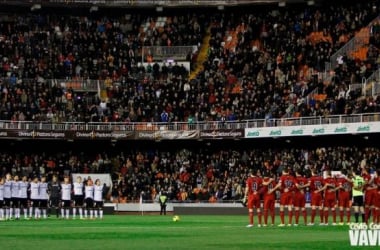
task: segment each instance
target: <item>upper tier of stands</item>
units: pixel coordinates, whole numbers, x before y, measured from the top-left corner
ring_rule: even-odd
[[[379,14],[371,1],[362,1],[354,6],[335,5],[276,8],[261,7],[225,12],[214,9],[205,15],[195,10],[182,11],[176,14],[152,13],[137,13],[127,14],[116,11],[112,16],[101,13],[90,13],[82,14],[61,12],[54,14],[41,10],[33,13],[14,12],[3,15],[0,21],[0,73],[3,78],[1,86],[0,120],[94,121],[173,121],[236,120],[343,114],[378,111],[379,99],[368,98],[358,100],[358,93],[349,91],[349,85],[369,76],[377,67],[379,55],[375,39],[369,39],[372,45],[368,59],[341,57],[332,81],[324,82],[322,75],[325,63],[335,51],[369,24]],[[189,81],[188,70],[180,62],[166,63],[163,67],[156,64],[153,57],[151,64],[145,67],[140,63],[146,60],[141,53],[143,46],[172,46],[189,45],[199,49],[203,46],[208,46],[208,54],[202,70],[195,79]],[[85,81],[101,80],[103,84],[97,85],[94,92],[79,91],[74,85],[61,85],[59,79],[80,79]],[[195,62],[197,55],[197,50],[187,54],[188,61]],[[209,28],[211,37],[208,44],[201,44]],[[378,36],[377,29],[372,29],[373,37]],[[308,95],[315,88],[317,95]]]

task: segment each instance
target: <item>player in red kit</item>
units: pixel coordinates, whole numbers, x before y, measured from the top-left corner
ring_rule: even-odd
[[[363,168],[362,171],[362,176],[365,182],[364,189],[364,201],[365,219],[365,223],[369,223],[368,222],[372,211],[372,216],[375,212],[375,202],[377,190],[377,186],[375,185],[374,184],[374,179],[369,172],[367,168]]]
[[[246,227],[253,227],[254,225],[254,208],[256,208],[256,210],[258,218],[258,227],[260,227],[262,222],[262,218],[260,202],[261,202],[259,191],[262,186],[263,182],[262,178],[258,176],[253,172],[255,171],[250,170],[249,175],[246,182],[245,195],[245,200],[246,198],[248,202],[247,204],[249,215],[249,223]]]
[[[282,176],[281,176],[277,185],[270,191],[268,192],[273,193],[276,189],[280,188],[281,193],[280,202],[280,216],[281,222],[278,226],[282,227],[285,226],[284,209],[286,206],[288,209],[288,226],[292,226],[293,208],[293,193],[296,187],[295,184],[296,182],[294,177],[290,175],[289,170],[288,168],[284,168],[282,172]]]
[[[271,225],[273,226],[275,222],[275,201],[276,197],[274,192],[268,192],[271,190],[276,186],[275,176],[271,176],[270,172],[268,172],[264,178],[263,187],[265,188],[264,191],[263,199],[264,201],[263,205],[264,213],[264,225],[262,226],[267,226],[268,222],[268,216],[270,212],[271,220]]]
[[[305,205],[306,205],[305,191],[305,187],[306,187],[308,182],[307,178],[303,176],[302,170],[298,169],[296,172],[296,187],[294,195],[294,200],[295,220],[295,226],[298,226],[300,214],[301,212],[303,217],[304,222],[305,226],[307,223],[307,216],[306,209]]]
[[[375,206],[375,214],[373,215],[374,219],[374,223],[379,224],[380,224],[380,169],[377,169],[375,173],[374,183],[377,187],[376,193]]]
[[[347,177],[347,172],[344,168],[341,172],[342,173],[337,179],[337,183],[339,188],[338,195],[338,200],[339,214],[340,220],[339,225],[344,225],[344,212],[346,212],[346,224],[349,225],[350,223],[351,210],[350,197],[351,192],[352,188],[352,182],[348,175]]]
[[[324,186],[320,191],[324,190],[324,201],[323,205],[324,209],[324,224],[321,225],[328,225],[329,210],[331,210],[333,218],[333,224],[331,225],[336,225],[336,203],[337,201],[336,192],[339,188],[335,179],[331,174],[331,171],[326,171],[326,177],[323,182]]]
[[[318,175],[318,173],[316,169],[312,169],[312,176],[309,178],[307,186],[308,186],[311,194],[311,222],[307,224],[311,226],[315,224],[314,223],[316,214],[318,208],[320,215],[320,223],[323,223],[323,214],[322,199],[322,195],[320,191],[323,187],[323,179],[322,177]]]

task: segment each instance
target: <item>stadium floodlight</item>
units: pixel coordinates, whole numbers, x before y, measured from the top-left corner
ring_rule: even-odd
[[[308,0],[307,3],[307,5],[311,6],[315,4],[315,1],[313,0]]]
[[[162,12],[163,11],[163,7],[161,6],[157,6],[156,9],[157,12]]]
[[[224,5],[218,5],[217,8],[218,10],[223,11],[224,9]]]
[[[92,6],[90,9],[91,14],[93,12],[97,12],[99,9],[99,7],[97,6]]]
[[[282,0],[283,1],[279,1],[278,4],[279,7],[285,7],[286,6],[286,2]]]
[[[41,4],[33,4],[31,7],[31,11],[42,9],[40,8],[42,7]]]

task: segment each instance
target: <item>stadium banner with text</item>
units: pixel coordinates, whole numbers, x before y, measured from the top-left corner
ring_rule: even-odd
[[[0,138],[5,139],[9,138],[20,139],[45,139],[68,140],[101,140],[101,139],[105,140],[109,139],[110,140],[121,140],[134,139],[134,131],[95,131],[97,132],[91,131],[51,131],[17,130],[0,130]]]
[[[206,130],[200,131],[199,136],[199,138],[204,139],[219,139],[238,138],[243,138],[244,136],[244,130],[242,129],[220,129],[216,130]]]
[[[252,128],[245,129],[245,138],[254,138],[277,137],[300,136],[311,136],[328,135],[349,134],[372,133],[380,133],[380,122],[369,122],[367,123],[357,123],[335,124],[311,125],[296,126],[280,127],[274,127]]]
[[[164,140],[183,139],[197,139],[199,136],[199,132],[198,130],[178,131],[165,130],[161,130],[159,131],[136,131],[135,134],[135,139],[138,140]]]
[[[128,140],[134,139],[134,132],[132,131],[79,131],[66,131],[68,139],[74,139],[78,140],[82,139],[86,140],[93,139],[103,139],[108,140],[106,139],[113,140],[125,140],[130,139]]]

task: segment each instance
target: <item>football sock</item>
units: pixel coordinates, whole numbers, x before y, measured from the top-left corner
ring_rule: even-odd
[[[350,222],[351,214],[350,210],[347,210],[346,212],[347,222]]]
[[[249,212],[249,224],[252,224],[253,226],[254,221],[254,217],[253,219],[254,215],[253,217],[253,212]]]
[[[330,211],[326,210],[324,212],[324,221],[322,221],[322,223],[326,223],[327,225],[328,221],[329,212]]]
[[[258,222],[261,226],[262,222],[262,215],[261,211],[259,212],[258,213]]]
[[[364,219],[365,217],[364,222],[367,223],[368,222],[370,215],[370,208],[366,207],[365,210],[365,214],[364,212],[365,216]]]
[[[285,220],[284,217],[284,211],[280,211],[280,215],[281,223],[282,224],[286,223],[283,221]]]
[[[298,224],[299,222],[299,217],[300,215],[299,210],[295,210],[295,223]]]
[[[302,213],[304,221],[305,226],[307,223],[307,214],[306,210],[303,210]]]
[[[293,211],[288,211],[288,224],[292,224]]]
[[[332,211],[333,221],[333,223],[336,223],[336,211],[334,208]]]
[[[316,214],[316,209],[312,209],[311,214],[311,223],[314,223],[315,218]]]
[[[322,209],[321,208],[319,212],[320,214],[320,223],[324,223],[324,210]]]
[[[264,224],[267,224],[268,220],[268,211],[266,208],[264,211]]]

